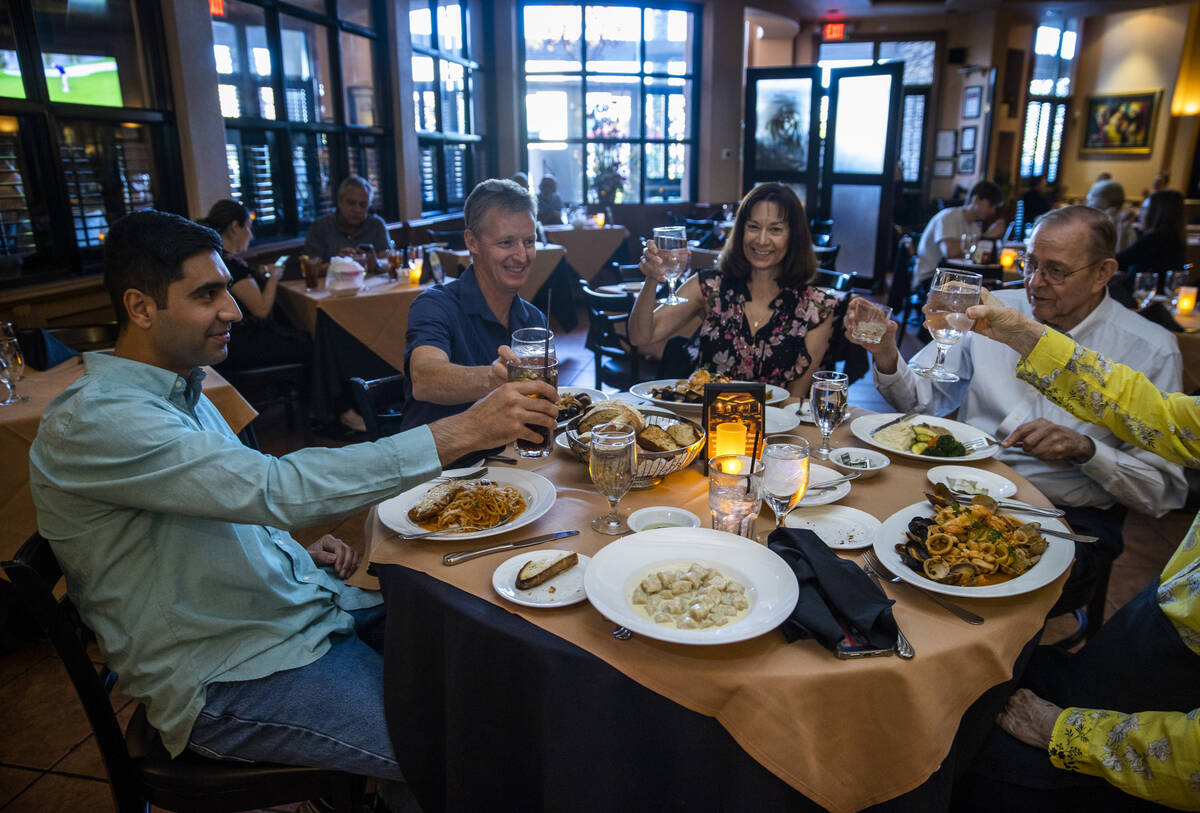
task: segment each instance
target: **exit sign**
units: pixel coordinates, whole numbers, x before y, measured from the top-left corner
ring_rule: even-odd
[[[844,39],[845,35],[845,23],[826,23],[823,27],[823,38],[827,41],[839,41]]]

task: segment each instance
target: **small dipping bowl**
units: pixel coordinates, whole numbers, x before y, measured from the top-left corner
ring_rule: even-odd
[[[858,447],[841,447],[833,450],[831,457],[826,462],[842,472],[847,473],[857,472],[861,473],[860,479],[867,479],[876,475],[890,464],[890,460],[887,455],[877,450]],[[850,465],[848,461],[864,462],[868,465]]]
[[[699,518],[691,512],[681,508],[666,506],[652,506],[639,509],[630,513],[626,521],[630,530],[636,532],[665,527],[700,527],[701,523]]]

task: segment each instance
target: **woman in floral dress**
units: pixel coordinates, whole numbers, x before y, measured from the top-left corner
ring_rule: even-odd
[[[811,285],[817,266],[804,208],[793,191],[780,183],[765,183],[753,189],[739,207],[734,226],[714,269],[701,270],[679,289],[678,294],[687,302],[655,308],[657,284],[642,286],[629,320],[629,338],[634,345],[654,344],[673,336],[697,316],[703,319],[691,352],[698,365],[738,380],[758,381],[785,387],[794,396],[807,395],[813,373],[830,345],[835,298]],[[657,283],[664,280],[662,254],[649,242],[638,265],[644,275]]]

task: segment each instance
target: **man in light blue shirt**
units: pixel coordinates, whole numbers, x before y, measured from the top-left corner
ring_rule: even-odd
[[[304,550],[287,531],[344,517],[438,474],[443,462],[517,438],[538,438],[525,424],[555,425],[554,391],[541,382],[506,384],[460,414],[380,441],[335,449],[310,447],[278,459],[244,447],[201,391],[202,365],[219,363],[226,355],[230,325],[240,319],[216,233],[174,215],[144,210],[113,224],[105,245],[105,281],[121,326],[115,354],[86,354],[87,373],[48,406],[30,453],[31,483],[41,533],[49,539],[66,575],[68,590],[125,692],[145,703],[149,718],[172,756],[189,747],[212,756],[311,765],[401,780],[384,722],[381,657],[371,646],[380,627],[380,597],[343,584],[357,564],[357,555],[331,536]]]

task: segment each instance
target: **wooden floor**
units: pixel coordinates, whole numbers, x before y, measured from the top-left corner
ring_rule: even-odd
[[[40,643],[0,657],[0,809],[6,813],[42,813],[46,811],[112,811],[106,775],[87,722],[63,668],[48,644]],[[1130,513],[1125,523],[1125,550],[1114,566],[1108,594],[1108,612],[1114,612],[1157,576],[1189,526],[1192,514],[1174,511],[1161,519]],[[594,386],[593,358],[584,347],[586,315],[576,331],[558,337],[559,355],[563,362],[559,385]],[[284,415],[267,412],[258,418],[259,439],[264,451],[280,455],[299,447],[301,439],[285,430]],[[311,528],[295,536],[305,545],[325,533],[333,533],[361,550],[365,512],[340,522]],[[851,404],[879,411],[891,411],[876,392],[868,378],[851,386]],[[1058,618],[1049,624],[1044,640],[1057,640],[1070,631],[1073,622]],[[123,725],[134,710],[131,701],[118,691],[112,700]],[[907,358],[918,348],[911,330],[901,349]],[[316,437],[316,443],[340,445],[338,441]],[[279,810],[295,811],[295,804]]]

